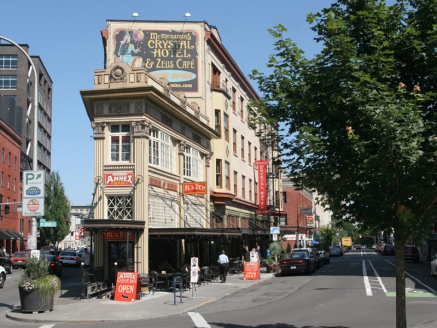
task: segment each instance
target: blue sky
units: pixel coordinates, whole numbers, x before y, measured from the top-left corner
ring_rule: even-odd
[[[310,58],[322,48],[313,39],[315,35],[306,21],[306,15],[311,12],[317,12],[335,2],[330,0],[310,0],[305,1],[289,0],[233,0],[209,1],[193,0],[141,1],[134,3],[109,0],[43,0],[39,1],[27,0],[2,1],[1,8],[0,35],[12,40],[19,44],[29,44],[29,54],[40,56],[53,81],[52,170],[59,171],[67,196],[74,205],[91,204],[93,188],[93,147],[92,130],[79,91],[93,89],[94,70],[103,68],[104,54],[100,31],[106,28],[106,20],[132,20],[132,13],[138,12],[137,20],[157,20],[184,21],[184,13],[192,14],[188,21],[204,21],[217,27],[224,45],[246,76],[254,69],[265,72],[269,54],[274,54],[273,45],[274,40],[268,33],[268,29],[280,24],[284,25],[288,30],[287,34]]]

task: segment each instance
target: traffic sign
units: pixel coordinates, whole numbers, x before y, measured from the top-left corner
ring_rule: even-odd
[[[280,228],[278,227],[270,227],[270,233],[273,234],[280,234]]]
[[[40,222],[39,226],[42,227],[57,227],[57,222],[55,221],[46,221],[44,222]]]

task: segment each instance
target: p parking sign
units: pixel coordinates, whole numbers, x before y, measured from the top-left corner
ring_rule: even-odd
[[[24,216],[43,216],[44,214],[45,183],[45,171],[41,170],[37,171],[23,171],[23,191],[22,214]]]

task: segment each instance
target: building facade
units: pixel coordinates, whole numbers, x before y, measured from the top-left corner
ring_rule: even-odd
[[[265,243],[269,235],[270,213],[257,214],[258,194],[256,161],[268,156],[269,152],[249,125],[248,106],[250,99],[256,99],[257,95],[222,44],[217,30],[204,22],[107,21],[107,27],[102,33],[105,51],[105,68],[94,72],[94,89],[80,91],[93,129],[95,144],[95,182],[93,205],[90,218],[83,221],[85,229],[92,232],[95,248],[95,266],[104,268],[107,274],[111,274],[113,264],[116,260],[119,268],[124,266],[139,272],[149,272],[166,259],[176,268],[193,256],[199,257],[200,266],[214,264],[222,248],[230,255],[240,258],[243,244]],[[273,194],[274,186],[266,194]]]

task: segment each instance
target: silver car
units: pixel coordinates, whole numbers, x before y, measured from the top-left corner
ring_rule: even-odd
[[[80,266],[80,265],[82,261],[77,251],[71,250],[67,250],[61,252],[58,257],[59,262],[63,265],[69,265]]]
[[[437,276],[437,257],[433,256],[431,259],[431,275],[433,276]]]

